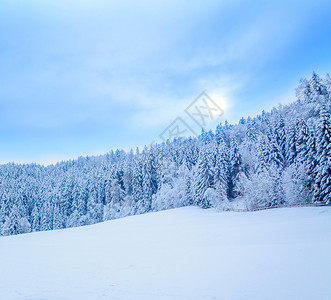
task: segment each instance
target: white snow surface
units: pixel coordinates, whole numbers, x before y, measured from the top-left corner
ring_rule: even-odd
[[[284,208],[255,212],[218,212],[212,209],[205,210],[194,207],[186,207],[110,221],[94,225],[55,231],[33,233],[0,238],[0,299],[6,300],[17,299],[31,300],[92,299],[142,299],[146,300],[171,299],[185,300],[234,299],[301,299],[331,299],[331,207]]]

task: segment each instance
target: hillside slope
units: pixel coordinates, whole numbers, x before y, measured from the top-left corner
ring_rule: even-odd
[[[193,207],[183,208],[129,217],[84,227],[26,234],[0,238],[1,271],[0,276],[0,298],[8,300],[21,299],[30,300],[81,299],[173,299],[183,300],[204,299],[331,299],[331,207],[305,208],[286,208],[246,213],[225,212],[219,213],[212,209],[205,210]]]

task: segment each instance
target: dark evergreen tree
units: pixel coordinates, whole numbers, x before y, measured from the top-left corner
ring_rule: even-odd
[[[320,121],[317,127],[318,131],[317,132],[317,157],[318,163],[316,167],[316,177],[314,187],[314,201],[318,201],[327,204],[331,204],[331,128],[330,111],[323,107],[321,111]]]

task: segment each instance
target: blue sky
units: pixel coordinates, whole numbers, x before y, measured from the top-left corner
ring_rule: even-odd
[[[84,155],[102,154],[117,148],[129,149],[151,143],[178,115],[185,118],[183,110],[204,90],[225,110],[219,121],[237,122],[241,116],[254,116],[264,109],[268,110],[279,104],[293,101],[296,87],[300,78],[310,76],[313,71],[324,75],[331,70],[331,1],[152,1],[54,0],[1,0],[0,5],[0,163],[15,162],[34,162],[47,164]]]

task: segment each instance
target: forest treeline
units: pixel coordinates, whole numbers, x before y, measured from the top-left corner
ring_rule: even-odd
[[[9,235],[33,231],[50,230],[85,225],[126,216],[184,206],[195,205],[205,208],[212,207],[222,210],[231,210],[235,203],[243,203],[248,210],[258,208],[305,203],[315,203],[331,204],[331,131],[330,126],[331,96],[331,80],[329,76],[321,77],[314,73],[311,79],[302,79],[296,91],[298,100],[292,103],[254,117],[242,118],[237,125],[219,124],[215,131],[202,132],[198,138],[178,139],[139,150],[127,152],[120,150],[112,151],[102,156],[84,157],[47,166],[32,164],[11,164],[0,165],[0,235]]]

